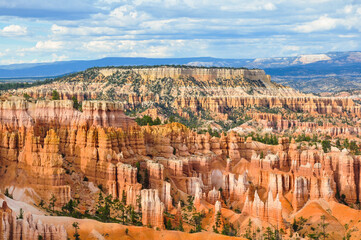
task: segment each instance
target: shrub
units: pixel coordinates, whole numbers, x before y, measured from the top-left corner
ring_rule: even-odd
[[[29,100],[31,98],[29,94],[25,93],[24,92],[23,97],[26,99],[24,100]]]
[[[43,208],[45,204],[45,202],[42,198],[39,204],[39,206]]]
[[[23,219],[24,216],[24,212],[22,208],[20,208],[19,216],[17,216],[17,219]]]
[[[323,140],[321,144],[322,144],[322,148],[325,153],[329,152],[331,148],[331,145],[329,140]]]
[[[72,225],[74,229],[74,233],[73,236],[75,240],[80,240],[80,234],[78,232],[79,226],[78,222],[74,222]]]
[[[136,121],[138,125],[143,126],[149,125],[151,126],[156,125],[160,125],[161,123],[161,121],[158,116],[155,120],[151,119],[153,118],[147,115],[145,115],[141,118],[139,118],[139,117],[134,120]]]
[[[59,93],[55,90],[53,90],[52,95],[52,100],[59,100],[60,98],[60,97]]]
[[[235,212],[239,214],[242,212],[238,207],[236,210],[235,208]]]
[[[12,199],[13,199],[13,195],[11,194],[10,193],[8,189],[9,188],[6,188],[4,194],[6,196]]]
[[[55,204],[57,200],[54,194],[52,194],[52,196],[50,200],[49,206],[50,210],[51,208],[54,213],[54,210]]]
[[[165,228],[168,230],[172,230],[173,229],[172,226],[171,221],[169,218],[165,223]]]
[[[76,97],[74,95],[72,98],[73,103],[73,107],[74,109],[78,109],[78,111],[80,106],[81,106],[78,101]]]

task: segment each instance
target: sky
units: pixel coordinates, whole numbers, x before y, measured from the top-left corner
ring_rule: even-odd
[[[361,50],[361,0],[249,0],[137,0],[131,1],[123,0],[0,0],[0,65],[5,64],[97,59],[107,57],[207,57],[230,58],[262,58],[288,56],[336,51],[354,51]]]

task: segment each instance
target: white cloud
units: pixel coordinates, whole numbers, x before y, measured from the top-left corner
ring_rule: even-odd
[[[96,7],[96,1],[88,0],[64,0],[58,1],[50,0],[46,1],[42,0],[0,0],[0,8],[1,16],[13,16],[23,18],[42,19],[57,19],[62,20],[66,19],[70,20],[79,19],[85,18],[90,16],[90,14],[94,13],[100,10],[100,9]]]
[[[33,50],[58,50],[62,48],[63,48],[64,44],[62,41],[56,41],[49,40],[45,41],[38,41],[35,46],[36,47],[31,49]]]
[[[331,18],[326,15],[319,17],[318,19],[296,27],[294,30],[298,32],[309,33],[319,31],[325,31],[330,30],[336,28],[338,20],[334,18]]]
[[[109,13],[110,19],[107,20],[114,22],[111,24],[122,26],[128,26],[137,24],[148,19],[150,19],[150,16],[144,12],[140,11],[137,11],[133,6],[129,5],[124,5],[117,8],[116,8]]]
[[[7,37],[14,37],[23,36],[27,35],[27,27],[25,27],[18,25],[9,25],[0,30],[0,35]]]
[[[109,52],[113,50],[115,50],[117,44],[113,41],[91,41],[86,43],[85,44],[84,42],[83,47],[89,51],[94,52]]]
[[[220,5],[220,9],[224,11],[237,12],[249,12],[266,10],[267,11],[272,11],[277,9],[276,5],[275,4],[268,1],[264,1],[260,0],[262,1],[255,1],[249,2],[245,4],[240,4],[240,3],[236,1],[232,1],[224,2],[222,1],[218,4]]]
[[[179,18],[177,19],[168,19],[162,20],[146,21],[140,25],[146,33],[153,34],[162,34],[164,33],[168,34],[181,33],[193,32],[198,30],[204,33],[215,28],[220,27],[215,24],[213,25],[211,20],[206,21],[206,20],[195,19],[185,18]],[[202,26],[202,29],[199,29],[199,26]]]
[[[61,35],[80,35],[84,36],[95,35],[113,35],[120,32],[115,29],[116,28],[102,27],[89,27],[85,26],[79,27],[70,27],[60,26],[56,24],[52,24],[51,30],[54,34]]]
[[[8,59],[4,59],[0,61],[0,64],[3,65],[14,64],[25,63],[27,62],[19,59],[12,59],[6,58]]]
[[[346,5],[343,10],[345,14],[350,14],[353,10],[354,6],[353,8],[353,5]]]
[[[164,9],[175,9],[182,11],[188,11],[198,9],[209,10],[218,9],[223,11],[240,12],[248,12],[265,10],[270,11],[278,9],[275,5],[283,1],[281,0],[275,0],[271,1],[267,0],[255,0],[251,1],[243,0],[196,0],[198,1],[190,0],[134,0],[133,3],[136,6],[155,6]]]
[[[0,59],[11,58],[28,61],[35,59],[42,61],[69,59],[94,59],[100,56],[169,56],[174,57],[201,56],[228,57],[232,58],[277,56],[329,51],[334,47],[339,50],[358,50],[361,46],[357,41],[360,37],[361,27],[361,5],[357,1],[327,0],[300,0],[296,1],[276,0],[255,0],[251,1],[241,0],[163,0],[64,0],[58,7],[50,6],[39,6],[44,10],[41,14],[34,10],[36,5],[28,2],[38,3],[42,0],[12,0],[6,1],[5,8],[13,7],[15,11],[24,5],[30,11],[25,14],[18,10],[19,18],[1,17],[0,38],[6,34],[17,37],[15,42],[5,38],[0,39],[2,49],[11,48],[11,53],[4,55],[5,51],[1,50]],[[38,15],[29,19],[29,14]],[[88,8],[96,10],[88,13]],[[78,17],[79,8],[82,17]],[[0,14],[2,9],[0,0]],[[306,34],[294,34],[298,32]]]
[[[121,3],[124,1],[122,0],[100,0],[100,2],[107,4]]]
[[[341,38],[355,38],[359,36],[356,34],[339,34],[338,37]]]
[[[68,34],[69,32],[69,28],[57,25],[58,24],[53,24],[51,28],[51,31],[55,34]]]
[[[356,10],[357,14],[361,15],[361,7]]]
[[[101,53],[106,55],[113,54],[111,55],[134,57],[170,57],[175,55],[179,52],[183,53],[188,52],[194,54],[202,48],[203,41],[195,40],[139,40],[135,41],[131,40],[102,40],[100,41],[91,41],[83,44],[82,49],[89,52],[96,53]]]
[[[284,51],[299,51],[300,49],[300,47],[298,46],[285,46],[281,49]]]
[[[50,56],[52,56],[52,61],[62,61],[67,59],[69,58],[65,55],[58,55],[54,53]]]
[[[266,3],[263,7],[263,9],[270,11],[277,9],[276,8],[276,6],[272,3],[268,2],[270,3]]]

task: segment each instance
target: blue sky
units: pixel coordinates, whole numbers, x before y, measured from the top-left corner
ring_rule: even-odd
[[[183,57],[206,56],[225,58],[259,58],[287,56],[335,51],[346,51],[361,50],[361,0],[276,0],[272,1],[260,0],[247,1],[239,0],[113,0],[0,0],[0,65],[6,64],[30,62],[42,62],[81,59],[96,59],[109,56],[134,57]]]

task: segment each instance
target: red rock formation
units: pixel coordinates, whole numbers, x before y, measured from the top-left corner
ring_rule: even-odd
[[[218,191],[214,188],[212,188],[214,189],[208,192],[207,201],[212,204],[214,204],[219,200],[221,199],[220,192]]]
[[[191,177],[187,179],[187,192],[189,195],[196,196],[196,195],[200,190],[201,192],[202,186],[203,188],[203,183],[201,179],[196,177]]]
[[[305,151],[297,150],[295,143],[288,144],[288,139],[279,139],[280,144],[272,147],[252,141],[249,137],[246,141],[231,131],[226,138],[223,134],[220,138],[210,138],[209,134],[203,135],[198,135],[177,124],[153,127],[138,128],[133,126],[130,120],[123,116],[119,118],[121,114],[115,105],[89,103],[84,105],[87,110],[82,113],[78,112],[71,108],[71,104],[64,104],[60,101],[39,102],[35,105],[19,101],[15,105],[3,103],[2,116],[2,121],[7,122],[11,129],[2,125],[1,149],[0,153],[6,161],[14,162],[18,161],[28,171],[40,171],[38,167],[30,170],[29,166],[36,162],[33,158],[42,159],[44,155],[52,155],[51,159],[58,159],[53,167],[58,167],[57,180],[43,180],[49,185],[60,186],[62,181],[62,155],[73,158],[74,162],[91,181],[106,186],[110,193],[115,196],[119,196],[123,190],[131,190],[124,187],[125,183],[123,178],[133,186],[132,193],[140,191],[135,182],[136,170],[132,170],[128,173],[122,173],[122,168],[118,168],[117,163],[137,154],[145,155],[152,146],[161,145],[164,150],[163,142],[154,141],[156,135],[160,139],[166,137],[168,146],[172,153],[174,148],[185,157],[180,159],[161,160],[162,164],[153,162],[147,163],[150,178],[156,180],[164,180],[164,166],[173,177],[192,176],[195,171],[206,185],[201,187],[208,191],[212,188],[209,175],[214,161],[220,156],[230,155],[230,160],[225,165],[229,173],[242,157],[252,162],[252,175],[256,174],[258,170],[267,171],[281,170],[287,172],[289,167],[300,177],[306,177],[309,185],[312,180],[311,175],[316,174],[318,180],[313,183],[306,194],[312,199],[323,198],[332,199],[337,189],[344,194],[350,203],[357,200],[358,177],[356,177],[358,161],[349,156],[339,156],[334,152],[331,159],[325,158],[317,149]],[[244,197],[247,190],[245,177],[240,185],[231,174],[224,181],[225,187],[224,195],[233,198]],[[295,188],[288,174],[274,178],[278,186],[270,184],[271,192],[285,194]],[[69,199],[68,191],[59,189],[57,194],[63,203]],[[5,115],[10,109],[17,109],[12,120]],[[254,154],[261,151],[269,152],[263,160]],[[261,180],[262,186],[266,188],[273,180]],[[109,128],[105,126],[122,126],[122,128]],[[336,173],[335,162],[339,162],[339,167]],[[330,177],[320,180],[325,174]],[[196,197],[193,189],[189,193]],[[301,206],[308,198],[300,202]],[[46,135],[51,128],[51,135]],[[45,111],[46,107],[53,110]],[[160,155],[166,152],[158,151]],[[77,125],[83,122],[82,126]]]
[[[66,204],[70,199],[70,186],[65,185],[64,178],[65,171],[62,167],[63,159],[59,151],[59,138],[54,130],[50,129],[47,133],[46,137],[44,139],[44,145],[41,146],[39,137],[34,137],[31,132],[28,132],[26,139],[24,148],[19,155],[19,167],[25,169],[31,180],[29,183],[30,184],[46,199],[50,199],[53,192],[56,195],[58,200],[58,204]]]
[[[346,201],[349,203],[354,203],[357,201],[357,197],[355,173],[355,161],[353,157],[349,154],[347,150],[343,150],[341,154],[339,156],[339,174],[338,172],[339,180],[338,179],[340,196],[344,194],[346,197]]]
[[[248,195],[247,197],[242,212],[246,213],[254,217],[256,217],[263,221],[268,222],[272,224],[282,228],[284,224],[282,216],[282,205],[279,199],[279,195],[277,194],[276,198],[274,199],[272,194],[273,193],[269,191],[267,200],[264,202],[261,200],[257,192],[258,191],[255,191],[253,200],[250,200]]]
[[[177,207],[177,212],[176,212],[174,220],[177,227],[178,226],[179,226],[183,220],[182,219],[182,211],[181,204],[179,201]]]
[[[240,160],[241,156],[240,150],[242,149],[241,143],[243,142],[244,144],[244,139],[240,139],[236,134],[236,133],[232,131],[229,135],[229,143],[228,147],[229,151],[229,156],[231,160],[236,162]]]
[[[173,176],[178,176],[178,177],[183,175],[183,161],[181,160],[174,159],[170,159],[166,161],[168,165],[167,166],[167,167]]]
[[[215,215],[216,214],[219,212],[221,212],[221,207],[222,209],[221,202],[220,201],[216,201],[214,208]]]
[[[273,195],[279,194],[281,197],[286,191],[287,193],[290,189],[291,188],[290,183],[290,175],[270,172],[268,181],[269,183],[268,187],[269,191],[271,191]]]
[[[323,133],[323,134],[336,137],[342,135],[357,135],[361,132],[361,128],[358,126],[350,126],[343,123],[340,125],[335,125],[328,122],[324,122],[321,126],[316,122],[304,122],[297,120],[295,116],[291,115],[292,116],[283,116],[280,114],[260,113],[252,113],[248,114],[252,117],[252,120],[257,122],[263,125],[264,127],[271,128],[280,132],[288,130],[294,131],[298,133],[302,133],[311,134],[317,131],[318,134]],[[291,119],[284,119],[288,117]]]
[[[172,204],[171,189],[171,184],[169,182],[165,182],[164,180],[163,185],[161,191],[160,198],[163,203],[164,203],[165,207],[166,210],[169,211],[173,208]]]
[[[194,200],[194,207],[196,208],[197,212],[200,208],[202,196],[202,190],[199,184],[196,185]]]
[[[252,157],[251,162],[252,162],[252,166],[263,169],[264,170],[272,170],[276,168],[280,168],[280,160],[278,154],[267,154],[264,159],[261,159],[259,155],[258,156],[254,154]]]
[[[137,168],[131,166],[131,165],[118,162],[116,168],[117,166],[117,176],[118,192],[120,196],[122,192],[126,187],[131,186],[135,186],[140,185],[137,181]]]
[[[296,177],[294,183],[293,201],[292,204],[295,211],[297,211],[304,206],[304,204],[308,201],[309,197],[309,192],[310,184],[308,179],[304,177]]]
[[[164,225],[163,220],[164,205],[160,200],[158,194],[158,190],[150,189],[144,189],[142,190],[141,191],[141,195],[142,217],[142,222],[144,226],[148,226],[157,227],[161,229],[162,229]]]
[[[238,181],[235,177],[235,175],[230,173],[229,175],[228,182],[229,180],[228,186],[229,184],[229,193],[231,200],[238,201],[244,200],[246,196],[247,191],[249,188],[249,183],[247,178],[248,174],[248,173],[246,170],[244,173],[238,176]]]
[[[225,199],[224,207],[230,206],[243,207],[243,212],[264,222],[281,227],[291,212],[296,212],[303,208],[310,199],[316,202],[320,199],[328,201],[336,200],[336,193],[344,195],[347,203],[356,203],[360,198],[360,157],[354,156],[346,151],[341,152],[333,147],[329,153],[323,153],[321,144],[309,146],[279,137],[279,145],[268,145],[243,137],[232,131],[226,137],[223,133],[220,138],[212,137],[208,134],[198,134],[177,123],[158,126],[135,126],[134,122],[123,114],[120,106],[104,103],[84,103],[84,113],[74,110],[69,102],[62,101],[27,103],[19,101],[14,104],[7,102],[0,105],[0,166],[11,165],[21,170],[21,184],[34,189],[44,200],[49,199],[53,192],[56,196],[59,204],[65,204],[71,197],[70,187],[66,183],[65,168],[79,171],[81,177],[85,176],[96,185],[103,185],[105,191],[119,198],[126,194],[127,204],[138,207],[137,199],[141,196],[142,224],[163,228],[163,210],[173,211],[172,198],[184,201],[188,195],[194,196],[194,205],[198,211]],[[334,109],[327,108],[327,104],[312,100],[312,104],[301,107],[312,111],[338,112],[337,108],[345,103],[328,99],[329,104],[335,104]],[[149,174],[150,186],[153,190],[145,189],[141,190],[141,184],[137,182],[137,170],[134,166],[137,161],[141,162],[141,171],[147,170]],[[282,122],[276,117],[267,115],[280,129],[290,128],[291,123]],[[272,99],[273,106],[282,106],[284,100]],[[215,100],[210,107],[222,112],[222,108]],[[261,99],[252,99],[259,104],[264,104]],[[292,104],[293,100],[285,100],[285,104]],[[12,185],[10,179],[3,187]],[[293,108],[302,108],[295,104]],[[311,125],[303,126],[312,129]],[[300,103],[308,103],[301,99]],[[192,105],[197,100],[193,98]],[[318,109],[313,109],[314,104]]]
[[[149,172],[149,176],[151,179],[162,180],[164,179],[164,166],[162,164],[154,162],[150,160],[149,160],[146,162],[147,166],[147,171]]]
[[[8,161],[19,165],[19,168],[24,169],[28,175],[29,183],[44,199],[49,199],[52,193],[56,195],[58,204],[64,204],[70,200],[70,188],[64,184],[63,155],[70,160],[86,175],[89,180],[107,187],[114,196],[118,196],[122,189],[118,190],[117,181],[117,170],[115,166],[122,158],[137,154],[145,154],[144,139],[140,137],[139,129],[134,122],[125,116],[121,109],[121,105],[104,102],[83,102],[83,112],[76,111],[72,105],[72,101],[40,101],[33,103],[23,101],[9,102],[1,102],[0,111],[0,136],[0,153],[3,161]],[[134,182],[134,171],[132,185]]]
[[[6,201],[4,201],[0,210],[0,239],[17,240],[23,239],[30,240],[38,240],[40,235],[43,239],[64,240],[68,239],[66,230],[65,230],[64,226],[56,226],[52,225],[44,224],[40,221],[35,221],[30,213],[24,214],[24,219],[17,219],[16,215],[7,205]]]

